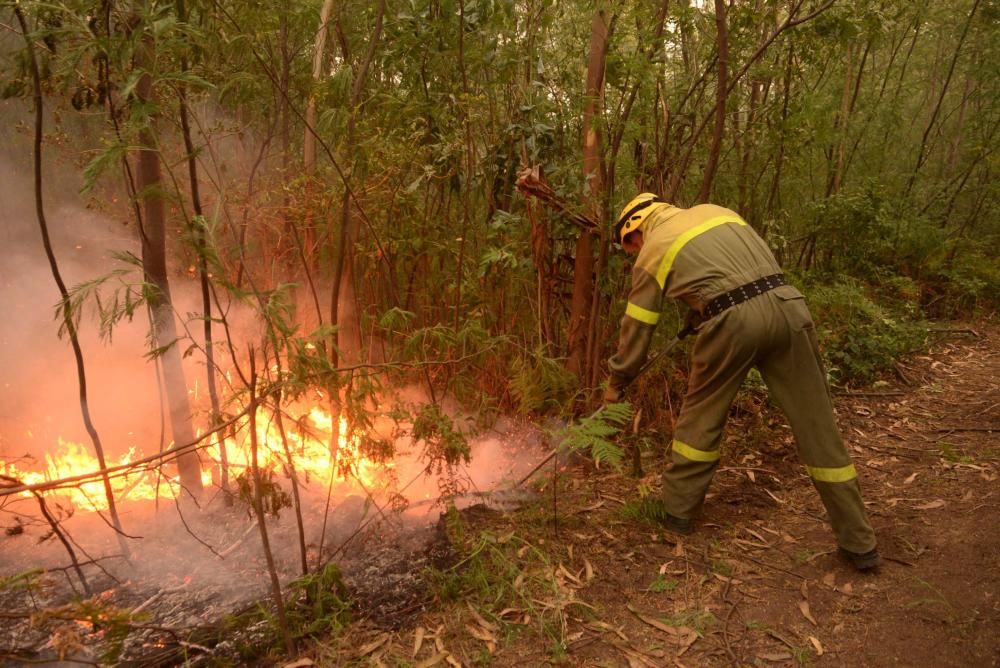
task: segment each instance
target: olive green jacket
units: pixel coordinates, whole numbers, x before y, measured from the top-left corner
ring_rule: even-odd
[[[705,204],[686,209],[664,204],[653,211],[642,224],[643,244],[632,269],[632,285],[621,326],[617,351],[609,362],[611,388],[623,388],[636,375],[646,359],[655,326],[659,320],[664,296],[682,301],[698,313],[711,299],[734,288],[781,271],[770,249],[754,230],[733,211],[716,205]]]

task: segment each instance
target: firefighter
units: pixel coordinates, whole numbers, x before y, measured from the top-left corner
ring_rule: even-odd
[[[811,317],[801,292],[786,283],[778,263],[762,238],[733,211],[709,203],[685,209],[669,204],[652,193],[642,193],[624,207],[614,229],[614,239],[627,252],[635,255],[631,286],[616,352],[609,362],[610,375],[604,401],[615,403],[645,362],[664,296],[682,301],[690,308],[696,327],[688,387],[676,425],[671,455],[673,464],[662,478],[663,525],[675,533],[689,534],[720,458],[720,443],[729,408],[749,369],[756,367],[791,425],[800,457],[826,509],[841,553],[859,570],[872,570],[880,563],[874,533],[867,519],[855,470],[839,433]]]

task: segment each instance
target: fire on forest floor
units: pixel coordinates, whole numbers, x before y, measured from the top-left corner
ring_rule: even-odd
[[[155,656],[175,659],[187,633],[199,630],[210,635],[229,616],[268,601],[269,581],[259,528],[245,501],[228,507],[217,493],[203,507],[162,497],[157,501],[131,498],[118,506],[132,558],[125,561],[104,512],[71,511],[69,499],[53,497],[48,501],[72,541],[97,601],[111,608],[130,611],[133,630],[124,645],[120,665],[155,665]],[[402,454],[389,469],[388,481],[364,486],[373,496],[362,496],[358,486],[335,484],[332,488],[319,476],[302,477],[302,509],[308,567],[330,560],[338,564],[353,600],[360,604],[366,617],[393,629],[420,612],[426,600],[425,568],[447,561],[449,550],[436,526],[441,507],[432,502],[441,483],[434,475],[423,475],[411,443],[399,442]],[[0,542],[0,578],[42,569],[46,571],[33,587],[0,587],[0,609],[28,613],[59,608],[80,592],[64,548],[34,516],[34,499],[9,497],[0,507],[6,531]],[[468,492],[457,501],[460,506],[490,501],[508,505],[518,501],[515,495],[491,495],[491,490],[517,479],[542,456],[543,433],[532,425],[503,422],[488,437],[471,440],[472,464],[454,472]],[[69,621],[54,641],[51,626],[15,618],[0,635],[0,648],[29,657],[57,656],[60,651],[92,658],[102,645],[101,633]],[[267,520],[268,537],[283,588],[303,574],[298,525],[292,507]],[[326,494],[334,490],[327,512]]]

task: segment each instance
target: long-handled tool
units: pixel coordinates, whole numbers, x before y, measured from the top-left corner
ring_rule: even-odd
[[[621,389],[623,391],[664,356],[668,354],[679,342],[695,331],[693,324],[689,320],[676,335],[644,364],[639,370]],[[526,475],[516,483],[512,489],[519,487],[529,479],[557,455],[560,448],[556,447]],[[586,419],[594,418],[604,409],[603,404]]]

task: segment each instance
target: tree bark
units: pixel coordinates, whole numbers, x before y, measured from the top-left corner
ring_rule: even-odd
[[[150,294],[148,302],[152,317],[154,342],[159,353],[175,448],[195,441],[195,435],[192,427],[185,375],[177,342],[177,331],[171,297],[166,260],[166,216],[161,190],[163,186],[159,154],[151,120],[139,131],[137,156],[137,191],[143,207],[143,221],[140,231],[144,279],[155,287],[155,294]],[[135,88],[136,99],[141,103],[153,102],[152,79],[148,71],[153,65],[154,44],[148,32],[136,49],[136,68],[143,72]],[[181,486],[194,497],[199,497],[203,491],[200,462],[196,450],[186,450],[177,459]],[[136,6],[136,12],[140,14],[143,8]]]
[[[221,421],[221,411],[216,379],[216,368],[212,321],[212,305],[207,258],[207,248],[206,229],[203,219],[196,155],[190,125],[186,87],[182,81],[178,86],[179,110],[189,176],[192,208],[198,220],[194,221],[192,233],[198,254],[198,264],[199,282],[202,300],[203,333],[206,362],[207,386],[211,405],[210,428],[216,427]],[[233,501],[229,486],[229,471],[225,441],[220,433],[217,440],[220,462],[220,484],[225,504],[231,506]],[[187,21],[184,0],[178,0],[177,5],[178,17],[182,23]],[[188,70],[187,56],[182,56],[181,61],[182,72]]]
[[[585,95],[586,99],[583,111],[583,147],[584,207],[586,214],[600,225],[604,218],[601,194],[603,190],[602,157],[601,152],[602,144],[597,120],[603,100],[605,66],[612,18],[606,2],[599,2],[593,16],[587,70]],[[583,381],[587,380],[586,365],[587,336],[594,285],[593,235],[588,231],[582,231],[577,239],[574,266],[574,282],[568,331],[568,368]]]
[[[930,134],[937,120],[954,73],[957,62],[972,22],[981,0],[975,0],[969,14],[958,42],[954,49],[947,74],[930,119],[924,131],[918,151],[916,164],[907,182],[904,195],[909,195],[915,182],[917,175],[925,163],[929,155],[928,143]]]
[[[697,202],[707,202],[710,196],[714,178],[717,168],[720,154],[725,123],[726,105],[728,94],[728,33],[725,0],[715,0],[715,5],[718,51],[717,66],[718,70],[717,79],[717,91],[713,134],[703,180],[697,198]]]
[[[345,189],[342,201],[340,238],[331,297],[331,322],[339,328],[337,345],[340,349],[340,359],[353,364],[359,360],[362,339],[355,283],[355,255],[354,250],[360,231],[360,219],[351,215],[351,192]],[[361,97],[364,90],[364,85],[382,35],[386,5],[385,0],[380,0],[377,11],[376,25],[369,42],[368,49],[353,78],[348,125],[344,146],[344,154],[353,161],[357,146],[356,126],[361,114]]]

